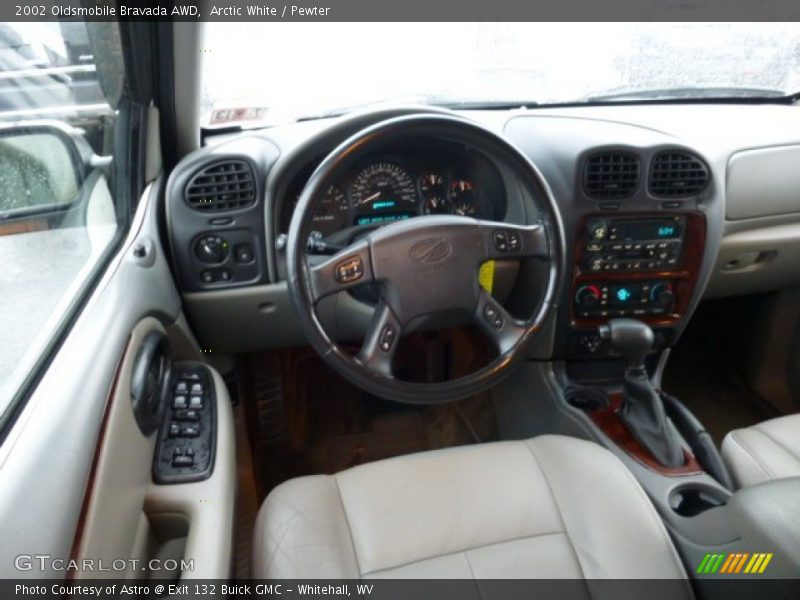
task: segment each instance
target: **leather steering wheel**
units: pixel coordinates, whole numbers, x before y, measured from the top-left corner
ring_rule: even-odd
[[[553,196],[540,173],[519,150],[498,135],[470,121],[454,116],[423,114],[392,118],[367,128],[347,139],[327,156],[311,176],[300,197],[291,221],[287,244],[287,268],[289,292],[308,342],[334,370],[358,387],[377,396],[406,403],[433,404],[465,398],[493,386],[520,361],[548,315],[563,272],[563,229]],[[477,149],[509,169],[531,196],[539,200],[540,221],[526,226],[451,215],[421,216],[380,227],[318,265],[308,262],[307,244],[316,200],[339,175],[354,165],[364,155],[407,138],[448,140]],[[483,368],[456,379],[433,383],[406,382],[393,376],[392,360],[403,331],[416,319],[455,309],[465,312],[493,342],[499,355]],[[538,305],[527,319],[516,319],[478,284],[479,265],[489,260],[511,258],[542,260],[548,263],[546,288],[540,295]],[[359,354],[353,357],[327,335],[315,310],[320,299],[364,283],[376,283],[381,294]]]

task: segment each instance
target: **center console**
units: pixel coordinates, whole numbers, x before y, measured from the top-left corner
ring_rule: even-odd
[[[687,314],[699,275],[705,241],[705,218],[701,213],[660,214],[613,216],[606,214],[589,215],[580,221],[576,237],[571,293],[570,332],[568,358],[602,358],[611,354],[611,349],[597,335],[596,328],[612,317],[632,317],[645,322],[656,330],[655,350],[660,350],[671,342],[673,334],[669,327]]]

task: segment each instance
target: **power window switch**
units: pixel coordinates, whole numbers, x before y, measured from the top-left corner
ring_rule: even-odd
[[[179,426],[180,436],[183,437],[195,437],[199,436],[199,432],[200,430],[199,425],[187,424],[183,424]]]
[[[197,410],[191,409],[187,409],[183,410],[175,411],[174,418],[178,421],[200,421],[200,415]]]
[[[202,396],[195,395],[190,397],[189,404],[190,409],[202,409],[203,405],[203,400]]]
[[[182,434],[181,433],[181,428],[179,424],[174,422],[170,423],[168,435],[170,436],[168,437],[177,437]]]
[[[202,395],[204,390],[203,387],[202,383],[193,383],[191,386],[191,395]]]
[[[178,455],[173,457],[172,462],[172,466],[176,468],[189,467],[194,466],[194,459],[192,456],[184,455]]]
[[[182,409],[187,407],[187,399],[185,395],[175,395],[173,402],[173,409]]]
[[[188,392],[188,385],[186,381],[180,381],[176,384],[175,393],[177,395],[186,395]]]

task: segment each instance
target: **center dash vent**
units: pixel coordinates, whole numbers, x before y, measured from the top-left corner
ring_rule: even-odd
[[[584,173],[584,189],[586,194],[591,197],[601,199],[617,199],[631,196],[635,191],[639,183],[640,165],[638,157],[634,154],[621,152],[608,152],[591,156],[586,162]]]
[[[649,189],[652,196],[669,197],[682,197],[695,195],[703,191],[709,183],[709,173],[708,169],[702,160],[696,156],[686,152],[670,150],[659,153],[653,158],[649,183]]]
[[[256,200],[255,179],[253,171],[249,164],[243,160],[225,160],[213,163],[203,168],[193,175],[186,187],[185,200],[193,209],[203,211],[223,211],[246,207],[254,204]]]

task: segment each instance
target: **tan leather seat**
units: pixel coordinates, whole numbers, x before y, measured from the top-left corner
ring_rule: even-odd
[[[543,436],[525,441],[502,442],[427,452],[367,464],[330,476],[311,476],[291,480],[275,488],[265,501],[258,518],[254,548],[254,577],[266,578],[686,578],[685,572],[660,518],[638,483],[616,457],[595,443],[561,436]],[[688,582],[685,587],[685,597],[692,597]]]
[[[800,414],[765,421],[751,427],[732,431],[723,439],[722,456],[732,473],[735,482],[740,488],[775,479],[800,476]]]

